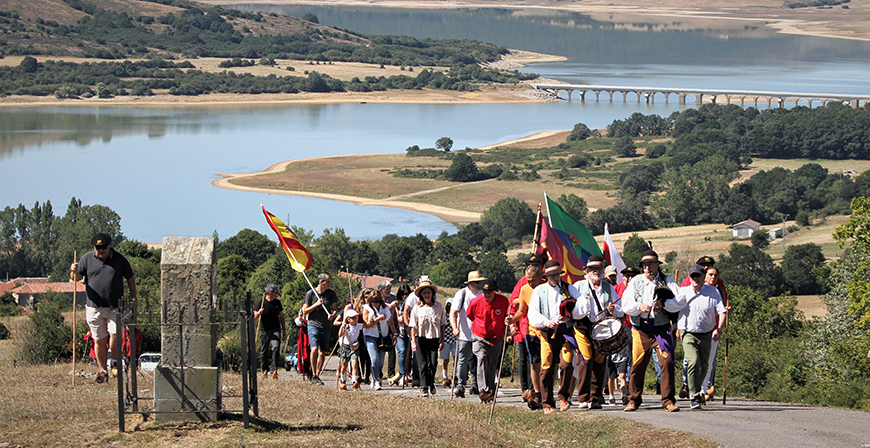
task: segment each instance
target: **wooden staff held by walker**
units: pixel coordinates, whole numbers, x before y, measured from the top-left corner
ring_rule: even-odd
[[[495,389],[493,394],[492,401],[491,410],[489,418],[489,424],[491,425],[498,394],[500,374],[502,369],[506,352],[507,342],[510,327],[506,325],[503,343],[503,347],[500,361],[498,370],[496,372],[495,385]],[[482,366],[478,366],[478,368],[482,368]]]

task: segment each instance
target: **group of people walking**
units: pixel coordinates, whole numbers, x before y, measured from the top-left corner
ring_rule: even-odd
[[[300,313],[308,318],[307,341],[311,349],[311,382],[324,384],[319,377],[328,350],[331,326],[339,327],[339,389],[358,389],[367,382],[374,391],[382,388],[382,377],[392,386],[418,386],[422,396],[435,396],[439,363],[442,369],[442,383],[458,397],[465,397],[467,386],[483,403],[493,401],[506,342],[516,345],[523,399],[531,409],[542,409],[548,413],[572,408],[575,391],[580,408],[601,409],[606,389],[613,405],[615,391],[621,391],[624,410],[629,413],[641,407],[646,369],[651,360],[656,367],[663,410],[677,412],[675,383],[675,341],[681,339],[684,353],[682,398],[691,398],[691,409],[698,409],[712,396],[716,348],[726,320],[726,292],[711,257],[703,257],[692,267],[682,286],[661,271],[657,253],[650,249],[642,254],[641,270],[631,267],[622,270],[623,282],[616,283],[617,272],[596,254],[587,259],[584,279],[570,285],[562,280],[564,272],[559,262],[533,255],[509,298],[498,293],[499,286],[476,271],[469,272],[465,286],[444,304],[438,297],[438,289],[426,275],[418,279],[412,288],[402,284],[395,295],[388,280],[362,291],[341,308],[325,274],[318,275],[318,286],[306,296]],[[383,374],[385,359],[389,363],[387,375]],[[456,364],[448,366],[452,354]]]

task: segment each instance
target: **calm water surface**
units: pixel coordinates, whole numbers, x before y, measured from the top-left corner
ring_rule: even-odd
[[[157,242],[167,235],[210,236],[215,229],[224,239],[247,227],[266,233],[270,232],[258,208],[261,202],[278,217],[316,232],[328,227],[342,227],[353,239],[378,238],[389,233],[409,235],[421,232],[433,238],[443,231],[454,232],[454,226],[428,215],[383,207],[362,207],[334,201],[233,191],[210,186],[218,173],[257,171],[284,160],[318,156],[401,152],[410,145],[433,146],[438,137],[451,136],[457,149],[491,144],[544,130],[569,129],[578,121],[599,129],[636,111],[667,116],[679,106],[580,102],[575,101],[541,104],[444,105],[374,104],[188,107],[178,108],[0,108],[0,207],[51,200],[56,214],[63,214],[72,195],[86,203],[107,205],[120,214],[125,235],[142,241]],[[296,7],[257,5],[256,9],[299,15],[313,11],[322,23],[365,33],[404,34],[420,37],[468,37],[510,47],[566,56],[567,62],[529,65],[525,70],[565,81],[650,86],[728,88],[749,90],[784,89],[811,92],[870,93],[870,47],[867,43],[775,34],[762,28],[743,26],[733,30],[686,29],[686,24],[614,24],[571,13],[523,12],[496,9],[431,11],[370,8]]]

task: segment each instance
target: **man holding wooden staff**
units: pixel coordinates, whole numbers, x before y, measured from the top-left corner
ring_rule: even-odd
[[[479,398],[482,403],[487,403],[493,400],[495,396],[496,384],[500,372],[497,371],[503,350],[506,324],[505,319],[508,313],[509,303],[506,297],[496,292],[498,287],[495,281],[490,278],[481,282],[480,287],[482,294],[473,299],[469,304],[466,313],[468,319],[472,321],[472,350],[477,359],[477,382],[480,389]]]
[[[276,380],[278,376],[277,371],[279,360],[280,344],[286,329],[285,318],[281,301],[277,299],[278,295],[278,287],[274,284],[269,284],[265,287],[264,296],[261,305],[253,313],[255,319],[261,319],[258,325],[260,342],[260,355],[263,379],[269,376]]]
[[[302,312],[308,316],[308,333],[311,350],[311,363],[313,371],[312,382],[319,385],[324,385],[323,381],[319,378],[319,374],[322,370],[329,349],[332,325],[337,310],[338,298],[336,294],[331,288],[331,278],[327,273],[322,273],[317,276],[317,286],[307,292],[303,300]]]
[[[123,294],[123,280],[126,279],[130,294],[130,302],[135,304],[137,294],[134,274],[130,265],[126,258],[111,247],[111,237],[105,233],[98,233],[91,239],[94,250],[86,253],[78,263],[72,263],[70,267],[70,277],[73,282],[84,280],[87,295],[86,310],[86,319],[95,343],[95,351],[98,368],[96,383],[108,382],[109,378],[107,365],[109,346],[114,347],[117,330],[116,318],[119,301]],[[116,365],[119,354],[113,352],[112,376],[117,376],[117,369]]]

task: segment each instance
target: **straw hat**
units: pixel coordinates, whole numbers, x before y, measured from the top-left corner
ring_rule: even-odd
[[[421,294],[422,290],[426,288],[431,288],[433,295],[437,293],[437,287],[427,280],[421,281],[414,291],[414,293],[418,298],[422,298]]]

